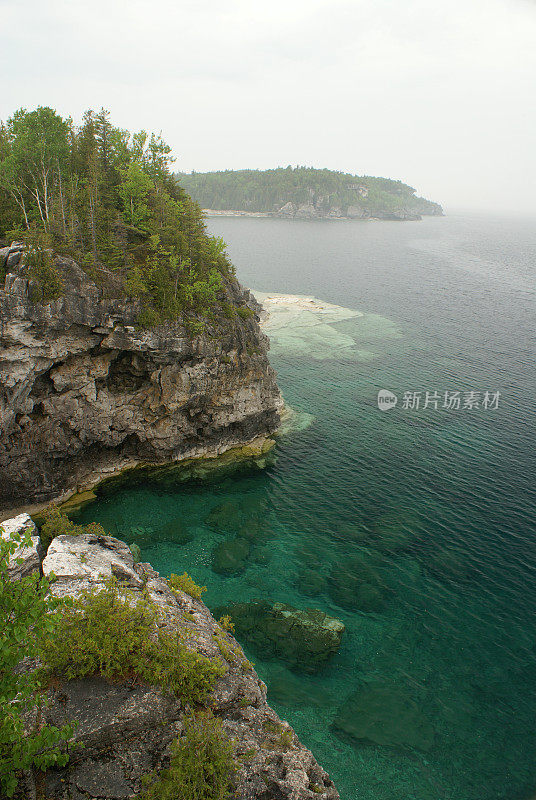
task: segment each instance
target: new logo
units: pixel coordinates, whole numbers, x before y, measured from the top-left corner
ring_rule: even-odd
[[[383,411],[385,411],[395,407],[397,403],[398,399],[396,395],[390,391],[385,389],[381,389],[378,393],[377,400],[378,408]]]

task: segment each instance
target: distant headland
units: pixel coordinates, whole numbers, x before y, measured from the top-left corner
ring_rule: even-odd
[[[269,216],[291,219],[364,219],[419,220],[425,215],[443,216],[443,209],[439,204],[418,196],[414,188],[397,180],[367,176],[359,176],[323,169],[289,167],[268,170],[247,170],[200,173],[178,173],[176,177],[181,185],[204,210],[207,216]]]

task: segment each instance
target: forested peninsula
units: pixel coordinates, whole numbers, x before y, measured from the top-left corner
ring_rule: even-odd
[[[258,326],[259,304],[238,282],[222,241],[207,234],[200,208],[177,183],[170,172],[170,148],[160,137],[143,131],[132,134],[113,125],[106,111],[87,112],[79,126],[44,106],[31,111],[19,110],[0,129],[0,238],[0,282],[0,473],[0,510],[64,498],[73,491],[90,489],[103,478],[134,466],[175,464],[237,455],[259,460],[273,441],[269,436],[277,429],[282,401],[267,355],[268,341]]]
[[[288,166],[269,170],[248,170],[199,173],[180,173],[176,176],[180,184],[208,214],[229,212],[286,218],[311,219],[360,219],[419,220],[424,215],[440,216],[444,212],[439,204],[417,196],[414,188],[399,181],[383,178],[347,174],[330,170]]]

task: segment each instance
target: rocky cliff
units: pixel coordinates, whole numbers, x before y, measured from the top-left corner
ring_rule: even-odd
[[[0,275],[5,274],[5,285],[0,294],[0,509],[11,508],[22,502],[41,503],[94,484],[102,476],[129,466],[170,462],[201,456],[215,456],[252,440],[261,450],[266,438],[277,428],[282,401],[267,356],[268,341],[259,328],[255,299],[232,278],[225,279],[222,291],[230,307],[252,309],[231,319],[213,316],[202,335],[190,335],[179,319],[148,329],[139,328],[140,300],[128,300],[121,285],[112,273],[100,268],[92,277],[71,259],[55,255],[53,264],[62,284],[61,296],[47,303],[35,302],[36,284],[25,265],[25,252],[19,244],[0,250]]]
[[[369,208],[366,203],[344,205],[332,204],[329,197],[313,195],[310,201],[302,203],[288,202],[273,212],[271,216],[289,219],[380,219],[398,221],[417,221],[421,219],[423,214],[441,215],[441,210],[431,212],[422,208],[418,210],[405,208],[395,209],[389,209]]]
[[[299,740],[288,724],[280,719],[266,702],[266,687],[256,674],[235,638],[217,623],[208,609],[200,600],[170,586],[149,564],[136,564],[127,545],[113,537],[83,534],[78,536],[59,536],[52,541],[42,563],[42,574],[57,576],[50,590],[57,597],[82,598],[87,591],[100,592],[113,576],[125,597],[143,597],[157,609],[160,629],[175,635],[190,649],[209,659],[221,661],[224,669],[206,703],[233,744],[233,756],[237,766],[233,797],[239,800],[339,800],[339,795],[329,777]],[[67,767],[50,769],[43,775],[26,774],[22,797],[45,797],[49,800],[126,800],[139,793],[143,776],[168,767],[171,743],[184,734],[184,721],[189,709],[180,697],[164,692],[161,687],[133,680],[112,683],[96,674],[79,679],[53,681],[48,691],[48,700],[38,721],[29,721],[28,725],[76,723],[69,749],[70,757]],[[34,548],[26,548],[18,564],[14,580],[36,568],[39,551],[37,532],[27,514],[8,522],[10,532],[33,526]]]

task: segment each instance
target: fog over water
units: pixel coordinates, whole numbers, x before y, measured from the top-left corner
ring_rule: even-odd
[[[301,0],[251,4],[241,0],[174,3],[169,0],[66,3],[62,0],[0,0],[4,36],[0,56],[0,117],[5,119],[17,108],[50,105],[78,120],[85,109],[107,107],[118,125],[131,129],[160,129],[174,149],[179,171],[274,167],[298,164],[401,179],[445,206],[536,213],[534,135],[536,131],[536,104],[532,103],[536,74],[536,5],[533,0],[452,0],[448,3],[431,3],[426,0]]]

